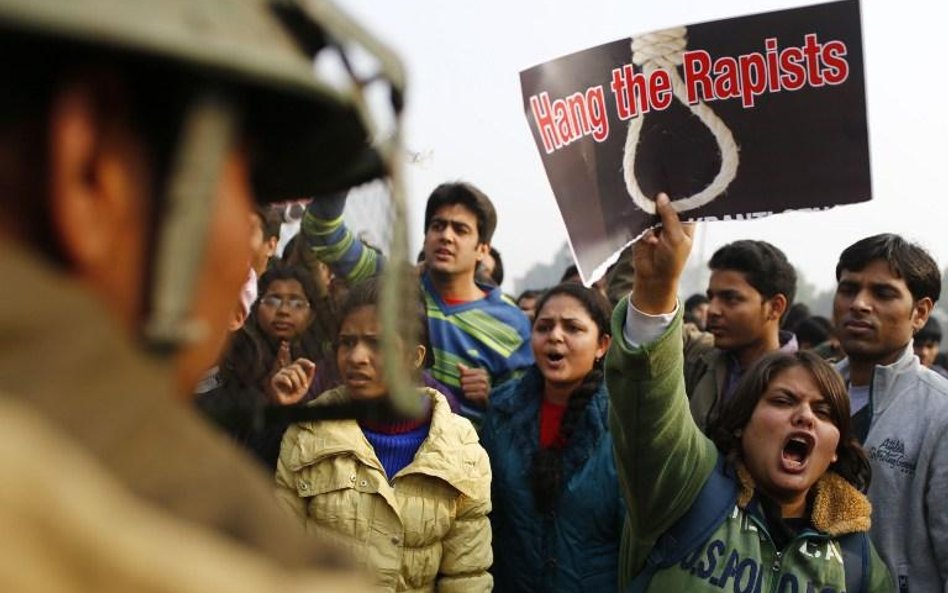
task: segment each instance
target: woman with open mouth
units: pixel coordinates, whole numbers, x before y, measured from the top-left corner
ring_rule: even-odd
[[[683,313],[677,300],[678,282],[691,248],[692,227],[682,224],[664,193],[656,200],[663,227],[649,232],[637,243],[634,254],[635,288],[628,299],[619,304],[613,316],[613,339],[606,365],[618,466],[629,513],[620,581],[622,590],[711,592],[810,591],[894,591],[890,575],[868,538],[871,508],[863,493],[870,480],[869,464],[851,429],[847,389],[832,366],[811,353],[775,353],[762,358],[747,372],[707,438],[691,417],[684,386],[681,326]]]
[[[600,294],[573,282],[552,288],[538,299],[531,340],[535,363],[523,376],[495,388],[480,435],[490,457],[494,476],[493,489],[494,564],[495,592],[528,592],[613,591],[617,588],[619,546],[625,511],[618,484],[611,439],[607,427],[608,403],[601,363],[609,344],[609,305]]]

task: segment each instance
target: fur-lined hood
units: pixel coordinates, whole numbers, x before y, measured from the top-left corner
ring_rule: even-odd
[[[834,537],[848,533],[867,532],[870,527],[871,505],[867,497],[846,480],[836,473],[828,470],[814,485],[815,492],[811,512],[810,521],[816,530]],[[739,487],[737,505],[746,511],[754,496],[756,486],[749,472],[742,463],[738,463],[736,471]]]

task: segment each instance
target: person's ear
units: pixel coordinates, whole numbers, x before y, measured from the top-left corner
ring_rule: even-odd
[[[779,293],[767,300],[770,306],[770,310],[767,318],[771,321],[776,320],[778,323],[788,308],[788,301],[785,295]]]
[[[268,257],[273,257],[276,253],[279,241],[279,236],[274,236],[267,240],[267,249]]]
[[[607,334],[602,334],[599,339],[599,344],[595,356],[596,361],[601,360],[608,350],[609,346],[611,342],[611,336]]]
[[[927,321],[933,308],[934,304],[929,297],[924,297],[914,302],[912,313],[912,319],[913,335],[923,327]]]
[[[114,255],[124,224],[132,223],[136,229],[139,221],[131,220],[138,216],[140,204],[134,203],[134,197],[141,192],[142,179],[133,179],[132,146],[127,146],[113,125],[109,126],[97,105],[99,93],[105,92],[104,83],[96,79],[90,83],[79,81],[68,84],[53,99],[50,110],[49,133],[49,179],[52,223],[66,258],[82,274],[93,271]],[[122,148],[129,150],[122,154]]]
[[[481,262],[489,254],[490,248],[490,243],[479,243],[476,248],[476,261]]]
[[[417,345],[415,348],[414,355],[412,361],[412,363],[415,369],[419,369],[423,367],[427,350],[424,345]]]
[[[50,222],[61,252],[71,272],[91,288],[131,327],[140,314],[146,238],[147,199],[151,186],[144,144],[126,123],[127,104],[118,81],[99,72],[63,84],[52,99],[49,111],[48,142],[48,170]]]

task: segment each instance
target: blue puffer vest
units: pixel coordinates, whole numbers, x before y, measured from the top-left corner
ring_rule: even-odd
[[[492,489],[493,509],[491,516],[493,531],[495,592],[563,592],[616,591],[618,586],[618,554],[626,506],[621,497],[613,455],[613,443],[607,427],[608,397],[604,381],[590,401],[584,414],[563,453],[564,488],[552,514],[541,514],[535,506],[531,483],[532,460],[539,447],[539,421],[543,379],[535,365],[522,376],[500,386],[491,394],[490,405],[481,433],[481,440],[490,458],[493,475]]]

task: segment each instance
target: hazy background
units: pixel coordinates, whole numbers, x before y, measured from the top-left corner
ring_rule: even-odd
[[[407,169],[408,192],[412,203],[412,249],[420,249],[425,197],[439,182],[462,179],[478,185],[494,200],[500,219],[493,243],[503,255],[506,272],[504,287],[509,293],[524,287],[516,281],[538,264],[551,264],[566,240],[565,229],[523,113],[519,82],[519,70],[609,41],[651,30],[803,5],[813,2],[747,0],[581,1],[453,2],[429,0],[339,0],[340,4],[400,53],[409,73],[406,119],[406,145],[421,158]],[[784,214],[757,221],[706,223],[699,231],[693,258],[706,260],[717,247],[739,238],[766,239],[784,250],[804,277],[804,294],[832,288],[836,258],[843,248],[862,237],[889,230],[918,241],[931,250],[943,269],[948,263],[945,193],[945,139],[948,135],[943,50],[947,9],[938,2],[874,2],[863,2],[862,11],[874,200],[821,213]],[[703,278],[694,273],[682,291],[703,291]]]

